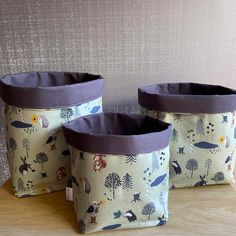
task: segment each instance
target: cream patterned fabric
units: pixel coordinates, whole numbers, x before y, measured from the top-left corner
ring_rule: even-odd
[[[168,218],[169,158],[169,147],[154,152],[134,155],[111,155],[97,154],[82,152],[70,146],[72,161],[72,178],[74,197],[74,206],[78,222],[82,232],[88,233],[105,230],[146,227],[163,225],[167,222]]]
[[[235,87],[236,61],[235,45],[236,31],[236,0],[230,0],[119,0],[49,0],[0,0],[0,75],[26,71],[83,71],[103,75],[106,80],[106,88],[104,96],[105,110],[114,111],[137,111],[137,87],[162,82],[192,81],[202,83],[206,82],[225,85],[229,87]],[[9,175],[6,160],[6,151],[4,135],[1,136],[0,186]]]
[[[6,106],[5,114],[6,118],[6,129],[8,149],[9,149],[8,154],[13,187],[16,196],[21,197],[46,193],[64,189],[67,182],[71,178],[70,159],[70,155],[68,147],[65,141],[61,125],[81,116],[95,113],[102,112],[102,97],[79,105],[78,106],[50,109],[27,109],[10,106]]]
[[[235,167],[236,153],[236,112],[221,113],[213,114],[179,114],[154,111],[141,108],[141,113],[150,115],[150,116],[159,118],[164,121],[172,124],[173,128],[170,140],[170,166],[170,184],[171,188],[176,188],[202,186],[216,184],[229,184],[233,179],[233,172]]]

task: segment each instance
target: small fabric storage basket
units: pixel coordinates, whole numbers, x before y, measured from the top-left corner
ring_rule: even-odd
[[[155,117],[167,122],[172,123],[173,128],[170,140],[170,154],[171,158],[170,177],[170,182],[171,188],[188,187],[230,183],[233,179],[233,172],[235,164],[236,116],[236,91],[220,86],[191,83],[173,83],[169,84],[162,84],[145,87],[139,89],[139,103],[141,106],[142,113]]]
[[[168,218],[168,187],[169,165],[169,145],[170,125],[147,116],[143,116],[132,114],[110,113],[104,113],[77,119],[69,123],[64,125],[64,132],[72,154],[72,178],[74,197],[74,206],[78,221],[82,232],[89,233],[97,231],[117,229],[156,226],[165,224]]]
[[[29,72],[4,76],[0,81],[1,95],[2,99],[6,102],[5,116],[8,153],[12,182],[16,196],[20,197],[45,193],[64,189],[65,185],[71,176],[70,163],[70,155],[69,150],[64,138],[61,125],[64,123],[81,116],[102,111],[102,97],[104,82],[102,76],[83,73],[55,72]]]

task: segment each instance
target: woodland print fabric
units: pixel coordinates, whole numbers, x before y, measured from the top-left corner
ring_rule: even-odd
[[[8,158],[10,166],[12,183],[14,190],[16,196],[21,197],[31,195],[36,195],[55,191],[62,190],[71,176],[70,159],[70,153],[67,144],[66,144],[61,126],[63,124],[81,116],[96,113],[102,112],[102,98],[100,98],[75,106],[61,108],[43,109],[27,109],[6,105],[5,115],[6,119],[6,128],[8,152]]]
[[[160,119],[173,125],[172,134],[170,140],[170,187],[173,188],[192,187],[199,186],[230,183],[233,179],[233,173],[235,166],[236,152],[235,154],[236,142],[236,112],[221,113],[213,114],[194,114],[178,113],[180,114],[160,112],[141,108],[141,113],[151,115],[149,116],[160,118]]]
[[[82,152],[70,146],[72,166],[72,178],[74,197],[74,206],[78,222],[82,232],[87,233],[117,229],[144,227],[157,226],[165,224],[168,219],[169,158],[169,147],[154,152],[134,155],[116,155]]]

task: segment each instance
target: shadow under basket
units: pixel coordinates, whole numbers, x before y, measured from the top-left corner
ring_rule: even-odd
[[[169,138],[171,130],[171,125],[150,117],[133,114],[115,113],[102,113],[77,119],[64,125],[64,131],[66,140],[70,147],[72,166],[72,181],[74,201],[74,206],[77,218],[81,231],[85,233],[118,229],[146,227],[164,225],[168,219],[169,144]]]
[[[62,130],[62,124],[66,123],[75,118],[93,113],[102,112],[102,97],[104,82],[102,76],[83,73],[57,72],[28,72],[8,75],[1,78],[0,83],[0,89],[1,97],[6,103],[5,117],[6,127],[6,137],[8,149],[8,158],[10,166],[12,184],[16,196],[23,197],[63,190],[68,180],[71,176],[70,163],[70,154]]]
[[[236,91],[222,86],[191,83],[171,83],[169,84],[163,84],[155,85],[139,88],[139,103],[141,107],[141,113],[147,115],[158,118],[173,125],[173,128],[170,140],[170,155],[171,159],[170,176],[170,188],[176,188],[202,186],[218,184],[227,184],[233,181],[233,172],[235,167],[236,151]]]

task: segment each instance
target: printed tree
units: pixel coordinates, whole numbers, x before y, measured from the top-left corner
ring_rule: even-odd
[[[76,106],[75,111],[76,116],[78,117],[82,116],[81,115],[80,109],[81,105],[77,105],[79,106]]]
[[[22,178],[18,178],[17,181],[17,187],[19,192],[24,191],[26,190],[24,186],[24,182],[23,182]]]
[[[211,179],[213,180],[217,183],[216,184],[220,181],[224,180],[224,176],[223,172],[218,172],[213,176],[215,177]]]
[[[197,129],[197,134],[204,135],[205,131],[204,127],[204,123],[202,119],[199,119],[197,123],[196,131]]]
[[[152,182],[151,178],[151,174],[152,174],[150,169],[148,168],[144,170],[143,173],[143,179],[146,183],[146,190],[147,196],[150,194],[149,187],[151,180]]]
[[[159,198],[159,203],[163,208],[164,213],[166,216],[166,212],[165,201],[164,194],[162,191]]]
[[[148,220],[150,219],[150,215],[152,215],[156,210],[154,202],[149,202],[151,203],[148,203],[144,206],[142,210],[142,214],[147,216]]]
[[[111,173],[106,177],[104,185],[109,189],[112,189],[113,195],[113,199],[115,199],[115,189],[119,186],[121,186],[121,182],[120,178],[118,174],[113,172],[114,173]]]
[[[123,178],[122,183],[122,189],[128,189],[126,190],[132,189],[133,185],[133,183],[132,176],[127,173]]]
[[[25,137],[22,141],[22,145],[24,149],[25,148],[27,160],[29,157],[29,153],[28,155],[29,147],[29,140],[26,138]]]
[[[197,170],[198,168],[198,162],[194,159],[189,159],[186,164],[186,169],[188,169],[191,173],[191,178],[193,175],[193,171]]]
[[[38,153],[36,156],[36,160],[33,161],[36,163],[41,164],[42,169],[43,171],[43,167],[44,163],[46,163],[48,160],[48,158],[46,154],[42,152]]]
[[[153,152],[152,157],[152,172],[157,171],[159,168],[159,164],[157,156],[155,152]]]
[[[15,150],[17,149],[17,145],[15,139],[14,138],[10,138],[9,141],[9,146],[12,151],[13,159],[15,156]]]
[[[84,160],[84,152],[79,152],[79,158],[80,160]]]
[[[172,130],[171,139],[169,140],[176,142],[178,142],[178,131],[175,129]]]
[[[196,136],[193,129],[191,129],[187,131],[187,135],[188,133],[187,137],[189,140],[189,150],[191,154],[193,151],[193,146],[195,142],[195,136]]]
[[[71,154],[71,164],[74,168],[76,160],[76,155],[73,151]]]
[[[205,163],[205,166],[207,170],[207,177],[209,173],[210,168],[211,170],[212,163],[212,159],[208,158]]]
[[[63,108],[62,110],[61,108],[60,116],[61,118],[67,120],[65,121],[69,122],[69,120],[74,114],[72,108]]]
[[[79,225],[81,232],[85,232],[86,226],[83,220],[81,218],[78,223],[79,223]]]
[[[137,161],[137,157],[134,153],[133,155],[126,155],[126,163],[130,163],[131,165]]]
[[[177,121],[182,121],[182,114],[174,114],[174,120]]]

